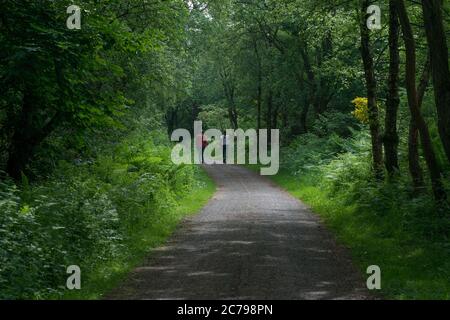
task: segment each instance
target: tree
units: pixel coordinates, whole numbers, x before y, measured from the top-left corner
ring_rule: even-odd
[[[100,87],[98,80],[102,71],[105,75],[113,69],[104,68],[98,61],[101,48],[107,44],[102,39],[96,36],[96,32],[109,33],[108,28],[78,32],[68,31],[64,22],[65,8],[60,4],[45,2],[40,3],[30,2],[19,5],[14,2],[9,2],[0,10],[9,14],[2,16],[3,34],[2,48],[3,55],[1,61],[3,71],[2,87],[7,88],[6,92],[14,93],[21,98],[10,104],[11,111],[7,121],[11,133],[9,138],[7,171],[12,178],[19,179],[38,146],[59,126],[65,123],[82,126],[89,122],[101,121],[100,116],[107,116],[119,111],[117,103],[108,104],[110,98],[120,101],[120,95],[113,95],[112,91],[105,90],[101,93],[97,92]],[[85,21],[102,18],[86,15]]]
[[[370,16],[366,13],[370,3],[371,2],[367,0],[360,1],[361,7],[360,21],[361,47],[361,52],[364,68],[365,77],[366,81],[367,93],[370,131],[372,139],[372,152],[374,172],[377,179],[382,179],[383,175],[383,159],[382,142],[380,132],[379,118],[378,111],[376,93],[377,89],[377,85],[375,77],[374,65],[373,58],[370,47],[370,32],[366,25],[366,20]]]
[[[441,181],[441,175],[442,173],[436,158],[427,124],[423,118],[420,110],[416,85],[416,47],[412,29],[405,4],[403,0],[396,0],[395,2],[399,17],[406,49],[406,65],[405,67],[406,77],[405,81],[408,95],[408,103],[412,118],[418,128],[425,157],[430,174],[434,196],[438,201],[442,201],[446,199],[445,191]]]
[[[409,168],[412,179],[413,184],[414,194],[418,194],[424,186],[424,178],[423,171],[420,164],[419,145],[419,131],[415,122],[414,119],[410,119],[410,123],[408,139],[408,156]],[[428,57],[423,70],[419,85],[418,92],[418,103],[420,109],[429,83],[431,68],[430,62]]]
[[[168,43],[169,33],[176,40],[182,16],[184,4],[181,0],[172,0],[168,3],[131,0],[125,1],[106,1],[94,2],[86,0],[78,3],[83,10],[81,30],[69,30],[66,26],[66,3],[62,1],[45,1],[20,3],[13,1],[1,2],[0,85],[5,89],[0,96],[1,101],[5,101],[8,109],[6,143],[8,152],[6,170],[13,179],[19,179],[37,150],[50,135],[60,128],[67,128],[72,134],[95,128],[109,128],[120,125],[120,119],[131,100],[125,97],[127,73],[144,52],[163,50],[163,43]],[[166,17],[172,9],[180,13],[170,22]],[[151,11],[154,16],[151,22],[145,21]],[[157,19],[155,13],[164,17]]]
[[[442,4],[442,0],[422,0],[423,15],[430,54],[432,75],[438,118],[438,125],[441,138],[448,160],[450,161],[450,78],[449,55],[446,36],[443,21]]]
[[[400,65],[399,42],[399,31],[400,27],[397,13],[394,2],[390,0],[389,5],[389,70],[388,93],[386,104],[385,131],[383,139],[385,148],[385,163],[386,169],[390,177],[394,176],[399,171],[398,152],[399,137],[397,130],[397,122],[398,110],[400,102],[399,93],[399,77]]]

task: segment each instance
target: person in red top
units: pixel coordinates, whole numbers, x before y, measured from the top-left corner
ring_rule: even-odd
[[[198,134],[196,137],[196,145],[199,155],[199,159],[201,163],[204,163],[204,152],[206,148],[208,145],[208,141],[206,135],[202,134]]]
[[[208,145],[208,140],[207,136],[203,134],[202,137],[202,150],[203,160],[203,164],[205,161],[205,150]]]

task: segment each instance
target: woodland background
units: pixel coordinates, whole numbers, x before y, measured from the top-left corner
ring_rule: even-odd
[[[199,168],[171,164],[169,134],[176,128],[192,129],[194,120],[202,120],[207,128],[281,129],[282,170],[275,180],[312,206],[348,247],[364,273],[363,266],[377,261],[384,271],[382,295],[392,298],[450,298],[450,210],[447,197],[450,190],[450,77],[449,65],[450,9],[449,1],[357,0],[203,0],[77,0],[82,10],[82,30],[68,30],[66,9],[72,1],[1,1],[0,5],[0,299],[97,298],[108,290],[153,247],[165,239],[182,216],[196,211],[215,190],[211,182]],[[66,267],[73,264],[82,266],[84,288],[77,293],[65,291]],[[382,7],[382,29],[370,31],[366,26],[366,8],[373,3]]]

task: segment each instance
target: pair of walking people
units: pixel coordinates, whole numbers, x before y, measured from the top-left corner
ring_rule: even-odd
[[[208,146],[208,137],[204,134],[198,134],[196,138],[196,144],[199,156],[199,159],[201,163],[205,163],[204,155],[206,147]],[[220,137],[220,142],[222,146],[223,156],[223,163],[226,164],[227,162],[227,151],[228,147],[231,143],[232,136],[225,134]]]

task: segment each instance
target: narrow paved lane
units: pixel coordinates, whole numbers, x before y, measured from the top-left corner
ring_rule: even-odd
[[[135,270],[123,284],[109,295],[108,299],[356,299],[368,297],[367,292],[363,289],[364,281],[352,265],[345,250],[337,246],[332,236],[303,204],[273,184],[266,178],[239,166],[209,166],[205,168],[218,185],[218,192],[200,214],[184,222],[165,246],[155,250],[144,264]]]

